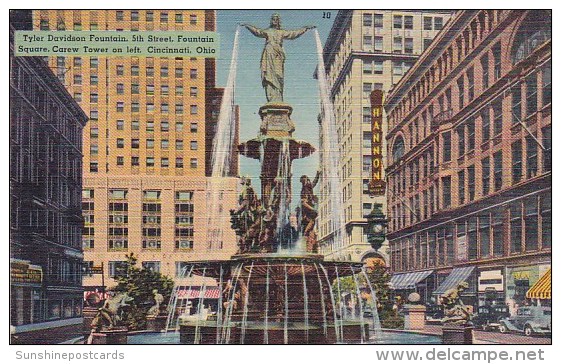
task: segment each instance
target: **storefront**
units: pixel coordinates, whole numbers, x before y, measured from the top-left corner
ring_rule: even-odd
[[[446,278],[431,294],[435,296],[436,302],[439,302],[439,297],[446,293],[446,291],[456,288],[461,282],[468,282],[468,287],[462,294],[462,302],[473,310],[476,305],[476,285],[475,280],[476,270],[474,266],[470,266],[468,267],[455,267]]]
[[[489,305],[505,304],[504,279],[503,269],[493,269],[491,270],[480,270],[478,278],[478,301],[480,306]]]
[[[393,274],[390,281],[389,286],[394,292],[394,293],[406,298],[409,293],[416,292],[421,296],[421,302],[424,303],[430,302],[430,297],[435,285],[436,277],[433,270],[426,270],[417,272],[399,273]]]
[[[42,266],[33,265],[28,261],[14,259],[10,259],[10,280],[11,288],[10,292],[11,324],[16,326],[28,324],[42,321],[42,310],[41,289],[43,278]]]
[[[528,266],[508,267],[506,269],[506,286],[505,303],[509,306],[512,315],[519,306],[527,305],[531,303],[531,300],[526,296],[531,287],[551,268],[551,264],[537,264]]]
[[[551,268],[544,273],[534,285],[530,288],[526,294],[527,298],[543,306],[551,306]]]

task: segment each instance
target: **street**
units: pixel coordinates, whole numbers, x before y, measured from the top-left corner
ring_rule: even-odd
[[[526,337],[522,334],[512,333],[506,333],[504,334],[497,331],[488,331],[490,332],[476,330],[474,333],[474,344],[511,344],[520,345],[551,344],[551,337],[539,336]],[[420,333],[438,334],[441,335],[442,331],[442,327],[437,325],[427,325]]]

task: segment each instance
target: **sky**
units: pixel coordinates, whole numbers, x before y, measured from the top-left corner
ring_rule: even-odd
[[[296,127],[293,137],[307,141],[318,149],[318,126],[317,117],[320,109],[318,83],[313,77],[317,62],[315,38],[313,31],[309,31],[297,39],[283,41],[286,55],[284,100],[293,107],[292,119]],[[217,60],[217,87],[225,86],[228,75],[235,31],[239,23],[248,23],[260,28],[269,28],[271,14],[278,12],[281,16],[281,26],[285,29],[294,29],[309,25],[316,25],[324,45],[337,11],[331,11],[330,18],[324,17],[324,10],[218,10],[217,15],[217,31],[220,35],[221,46],[219,58]],[[261,85],[260,66],[260,58],[266,40],[254,36],[245,28],[241,28],[239,39],[237,77],[235,91],[235,103],[240,106],[240,143],[258,136],[260,121],[258,113],[259,107],[266,103],[265,93]],[[303,174],[314,176],[318,167],[318,151],[311,156],[293,163],[293,197],[300,189],[299,177]],[[259,178],[260,168],[259,161],[240,156],[240,175],[250,176],[257,191],[260,187]]]

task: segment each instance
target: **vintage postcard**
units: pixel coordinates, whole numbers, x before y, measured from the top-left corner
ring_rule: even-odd
[[[552,344],[552,10],[134,10],[46,10],[10,10],[9,196],[10,200],[10,344],[319,344],[426,345],[485,344]],[[535,360],[537,349],[514,359]],[[445,353],[428,360],[453,360]]]

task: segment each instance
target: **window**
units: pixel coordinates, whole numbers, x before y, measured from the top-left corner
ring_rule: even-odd
[[[493,154],[493,162],[494,168],[493,172],[494,176],[494,191],[499,191],[502,187],[502,153],[503,152],[499,151]]]
[[[120,76],[124,75],[124,65],[117,65],[116,68],[116,73],[119,77]]]
[[[154,167],[154,157],[147,157],[146,160],[146,166],[149,167]]]
[[[459,204],[461,205],[465,203],[465,172],[466,171],[462,170],[458,172],[458,192]]]
[[[372,36],[368,35],[364,35],[363,38],[363,47],[368,48],[372,47]]]
[[[161,131],[164,132],[168,132],[169,130],[169,122],[167,121],[161,121],[160,128]]]
[[[153,149],[154,147],[154,139],[146,139],[146,148],[149,149]]]
[[[98,120],[98,114],[99,116],[98,110],[91,110],[90,113],[90,119],[93,120]]]
[[[164,113],[169,113],[169,104],[166,103],[162,103],[160,107],[161,108],[161,112]]]
[[[426,30],[432,30],[432,17],[423,17],[423,29]]]
[[[368,27],[372,26],[373,21],[372,14],[370,13],[364,13],[363,16],[363,26],[367,26]]]
[[[131,112],[139,112],[140,110],[139,103],[137,102],[132,102],[131,105]]]
[[[140,129],[139,125],[139,121],[138,120],[135,120],[131,121],[131,130],[138,130]]]
[[[135,65],[131,66],[131,76],[139,76],[139,66]]]
[[[190,149],[193,150],[198,150],[198,142],[196,141],[191,141],[190,144]]]
[[[190,96],[193,97],[197,97],[198,95],[198,88],[193,86],[194,87],[190,87]]]
[[[363,64],[363,74],[372,74],[372,62],[370,61],[364,61]]]
[[[175,22],[178,23],[183,23],[183,14],[181,13],[176,13],[175,16]]]
[[[493,248],[493,256],[497,257],[504,255],[504,246],[503,235],[504,237],[503,231],[504,229],[503,224],[504,214],[503,210],[496,210],[492,212]]]
[[[480,254],[482,258],[486,258],[490,256],[490,218],[489,214],[487,214],[479,217],[479,234]]]
[[[543,153],[543,167],[544,171],[551,171],[552,165],[552,161],[551,154],[552,144],[551,125],[542,129],[542,144],[544,148]]]
[[[175,141],[175,149],[178,150],[183,150],[183,140],[178,139],[178,140]]]
[[[168,67],[161,67],[160,72],[160,76],[163,77],[168,77],[169,73]]]
[[[117,94],[124,94],[124,84],[121,83],[117,83],[116,86],[116,90]]]
[[[487,157],[483,159],[482,160],[482,192],[483,196],[485,196],[489,194],[490,190],[490,159],[491,158]]]
[[[383,14],[374,14],[374,27],[379,28],[383,28]]]
[[[485,54],[481,59],[480,61],[482,69],[482,78],[483,88],[484,90],[488,88],[489,86],[489,58],[487,54]]]
[[[424,38],[423,41],[423,50],[427,50],[425,49],[429,48],[430,44],[432,43],[432,39],[430,38]]]
[[[160,22],[163,23],[167,23],[168,21],[168,13],[166,12],[161,12],[160,15]]]
[[[139,139],[132,139],[131,142],[131,148],[136,149],[140,148],[139,147]]]
[[[93,155],[97,155],[98,153],[98,145],[96,144],[91,144],[90,147],[90,154]]]
[[[475,148],[475,141],[476,143],[475,135],[475,120],[472,118],[466,122],[467,140],[467,146],[468,152],[474,150]]]
[[[451,133],[452,132],[448,131],[442,134],[443,142],[443,162],[447,162],[451,160]]]
[[[476,166],[472,165],[467,168],[468,174],[468,189],[469,201],[473,201],[475,198],[476,186],[475,171],[475,167]]]
[[[451,205],[451,178],[452,177],[448,176],[442,178],[442,188],[443,204],[443,208],[449,208]]]
[[[494,62],[494,80],[497,81],[501,76],[501,45],[499,41],[494,47],[493,45],[492,51]]]
[[[463,76],[460,76],[457,81],[458,93],[458,95],[459,109],[463,109],[464,105],[464,91],[465,93],[464,87],[464,83]]]
[[[82,94],[80,92],[76,92],[73,94],[73,98],[74,98],[76,102],[81,102],[82,100]]]
[[[404,28],[407,29],[413,29],[413,16],[404,16]]]
[[[393,74],[396,75],[402,75],[403,73],[403,66],[402,62],[398,61],[394,61],[392,62],[393,66]]]
[[[196,69],[190,69],[190,78],[192,79],[196,79],[198,76],[198,70]]]
[[[82,76],[80,75],[74,75],[73,78],[73,84],[77,85],[81,85],[82,83]]]
[[[169,149],[169,140],[166,139],[162,139],[161,142],[161,149]]]
[[[393,48],[394,48],[393,52],[396,53],[401,53],[402,51],[402,37],[394,37],[393,40]]]
[[[125,277],[127,274],[128,265],[126,261],[109,261],[109,275],[112,277]]]
[[[183,86],[181,85],[176,85],[175,88],[175,92],[177,96],[183,95]]]
[[[192,133],[196,133],[198,130],[198,123],[194,122],[192,123],[190,123],[190,132]],[[177,130],[177,124],[176,127],[176,131],[182,131],[183,124],[181,124],[181,130]]]
[[[184,164],[183,163],[183,158],[179,157],[176,158],[175,167],[178,168],[183,168]]]
[[[150,66],[146,67],[146,77],[154,77],[154,68]]]
[[[117,102],[116,109],[117,112],[123,112],[124,110],[124,102]]]
[[[441,30],[443,27],[443,18],[441,17],[435,17],[434,20],[434,29],[437,30]]]
[[[372,83],[363,83],[363,98],[369,99],[370,95],[372,91]]]
[[[165,157],[161,158],[161,167],[164,168],[168,168],[169,166],[169,158]]]
[[[198,159],[196,158],[191,158],[190,161],[190,166],[192,169],[196,169],[198,166]]]
[[[538,229],[539,225],[538,220],[538,201],[537,196],[532,196],[524,201],[524,215],[525,245],[525,251],[534,251],[538,249],[538,242],[539,236]]]
[[[510,253],[520,253],[522,246],[522,212],[520,202],[518,202],[511,205],[510,210]]]
[[[142,267],[147,270],[157,273],[161,272],[160,271],[160,262],[158,261],[144,261],[146,262],[142,262]]]
[[[474,97],[475,86],[474,83],[474,68],[472,67],[468,69],[466,74],[467,78],[468,88],[468,101],[472,101]]]
[[[140,89],[139,84],[131,84],[131,94],[139,94]]]
[[[190,14],[190,24],[192,25],[196,25],[197,23],[197,15],[195,14]]]
[[[395,29],[400,29],[402,28],[403,18],[401,15],[394,15],[393,18],[393,25]]]
[[[146,11],[146,21],[150,22],[154,20],[154,15],[153,11]]]
[[[467,234],[468,244],[468,259],[473,260],[477,259],[477,246],[478,242],[477,229],[477,217],[473,217],[468,220],[468,230]]]
[[[371,108],[369,107],[363,107],[363,123],[371,125]]]
[[[537,81],[537,72],[533,72],[527,76],[525,81],[526,87],[526,117],[529,117],[537,111],[538,104],[537,97],[538,92]]]
[[[183,76],[183,68],[179,67],[176,67],[175,70],[175,77],[178,78],[182,78]]]
[[[90,162],[90,172],[98,172],[98,162]]]
[[[522,153],[522,142],[519,140],[512,144],[512,183],[515,184],[521,181],[522,177],[523,170]]]
[[[90,96],[90,103],[97,103],[98,101],[98,94],[96,93],[91,93]]]
[[[375,36],[374,39],[374,50],[377,51],[383,51],[383,37],[381,36]]]
[[[179,115],[183,114],[183,104],[179,103],[175,105],[175,112],[178,116]]]
[[[383,61],[374,60],[374,74],[382,74],[383,72]],[[372,67],[372,63],[370,63],[370,67]]]
[[[494,101],[492,105],[493,113],[493,122],[494,136],[500,135],[502,132],[502,99],[498,98],[500,99]]]
[[[139,157],[135,156],[134,156],[132,157],[131,158],[131,165],[134,166],[139,166],[140,162],[139,164]]]
[[[116,143],[116,147],[119,148],[124,148],[124,139],[122,138],[117,138]]]
[[[122,156],[117,156],[117,159],[116,164],[119,166],[123,166],[124,164],[124,157]]]
[[[526,170],[526,178],[531,178],[537,176],[538,166],[538,145],[532,136],[526,136],[526,163],[527,161]]]
[[[552,214],[551,216],[552,208],[552,199],[551,192],[548,192],[540,197],[540,212],[542,224],[541,239],[542,237],[542,248],[546,249],[551,248],[552,232]]]
[[[412,54],[413,52],[413,38],[405,38],[404,51],[404,52],[408,54]]]
[[[489,111],[488,109],[484,109],[481,113],[482,127],[482,141],[483,143],[487,142],[490,138],[490,120]]]
[[[191,105],[190,108],[190,113],[191,115],[195,115],[198,114],[198,106],[196,105]]]
[[[458,141],[458,154],[460,157],[464,155],[465,153],[465,133],[463,125],[456,130]]]
[[[551,61],[546,64],[542,70],[542,106],[548,105],[551,104],[552,98],[552,90],[551,67]]]

